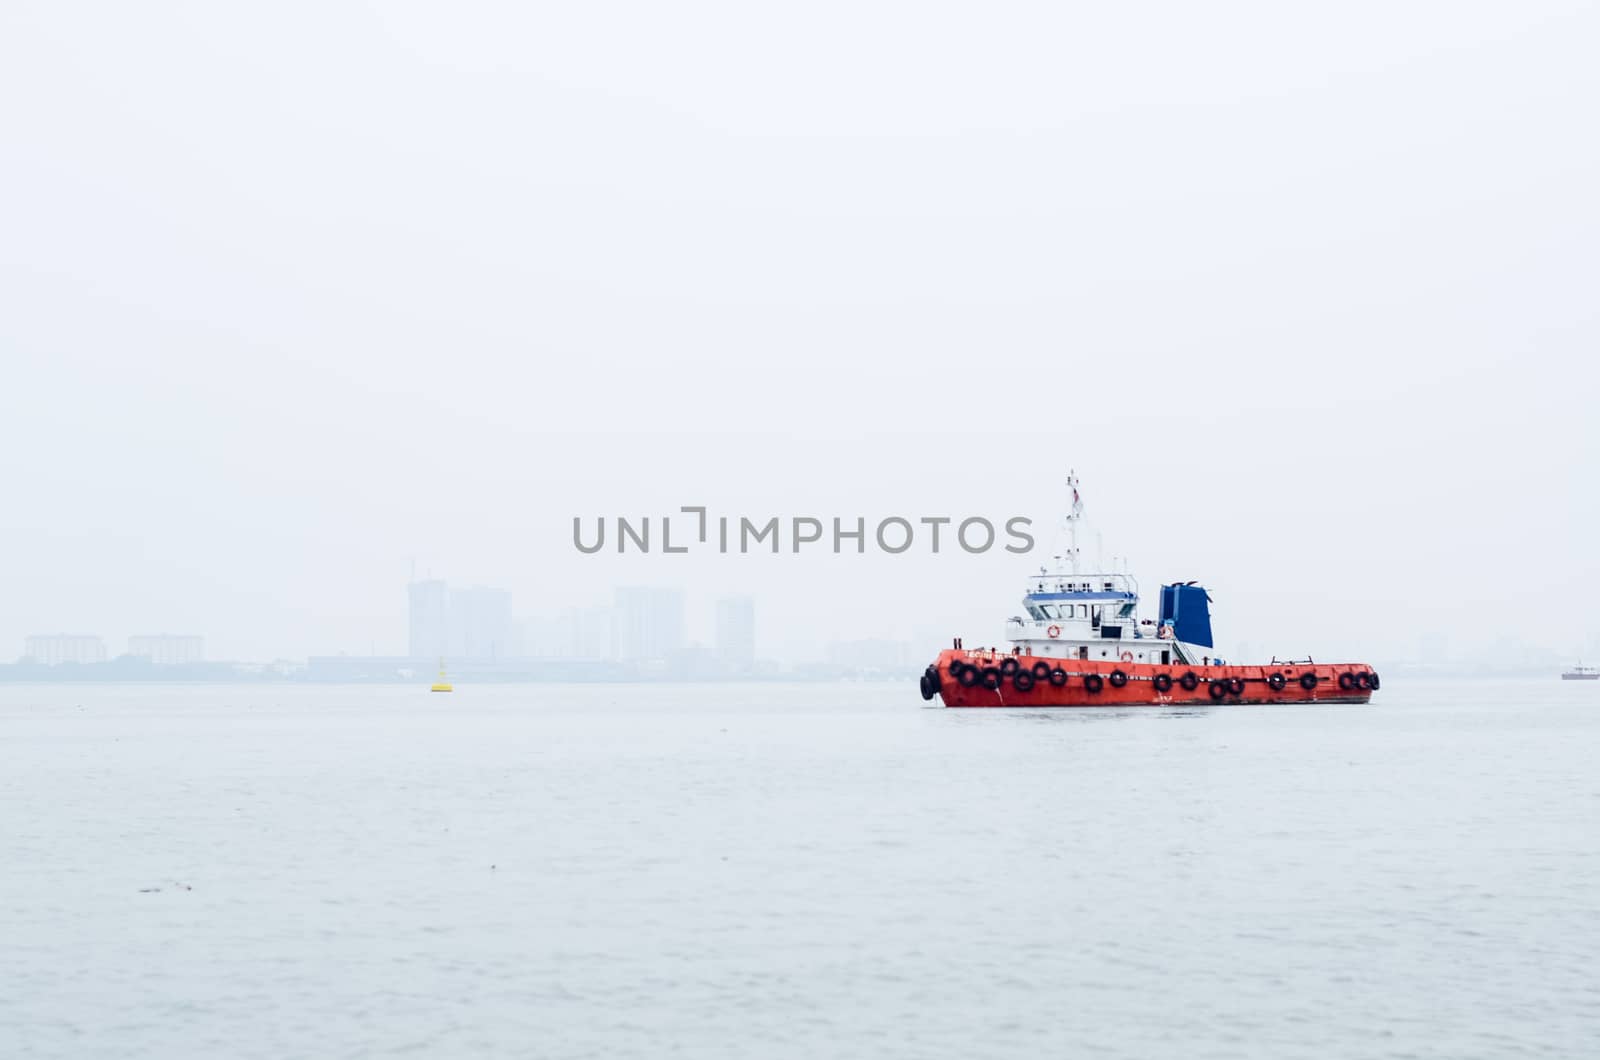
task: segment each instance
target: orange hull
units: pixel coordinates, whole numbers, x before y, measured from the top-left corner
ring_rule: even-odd
[[[924,693],[939,696],[947,707],[1080,707],[1198,705],[1210,704],[1367,703],[1380,684],[1376,673],[1367,664],[1276,664],[1265,666],[1197,666],[1039,658],[1017,653],[946,649],[924,675]]]

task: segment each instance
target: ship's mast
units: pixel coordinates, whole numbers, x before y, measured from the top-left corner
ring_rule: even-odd
[[[1064,527],[1068,540],[1068,558],[1072,574],[1077,575],[1079,571],[1079,552],[1077,544],[1077,525],[1082,516],[1082,503],[1078,488],[1078,480],[1074,471],[1069,471],[1067,485],[1071,498],[1069,509],[1064,518]]]

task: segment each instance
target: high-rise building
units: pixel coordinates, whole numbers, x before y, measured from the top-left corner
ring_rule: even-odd
[[[449,647],[449,592],[445,581],[431,579],[410,583],[409,588],[409,656],[414,659],[437,659],[447,655]]]
[[[738,670],[750,670],[755,662],[755,632],[754,599],[749,596],[733,596],[717,599],[715,607],[715,636],[716,654],[723,663]]]
[[[510,591],[481,587],[450,590],[448,602],[449,656],[457,658],[495,659],[515,656],[516,650]]]
[[[559,620],[541,616],[519,619],[515,624],[517,639],[517,655],[521,657],[546,659],[565,658],[556,635]]]
[[[622,587],[615,590],[614,636],[617,657],[631,661],[656,661],[673,659],[682,653],[686,639],[685,600],[682,590],[645,587]]]
[[[64,663],[93,663],[104,662],[108,656],[103,638],[95,635],[48,634],[28,636],[25,640],[24,656],[45,665],[56,665]]]
[[[569,614],[569,619],[573,651],[571,657],[580,659],[603,660],[616,658],[615,615],[611,607],[574,608]]]
[[[132,636],[128,640],[128,655],[148,658],[154,665],[178,665],[201,662],[204,658],[203,637],[196,635],[157,634]]]

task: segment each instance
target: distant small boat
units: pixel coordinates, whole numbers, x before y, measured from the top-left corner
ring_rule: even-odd
[[[444,665],[444,661],[441,657],[438,681],[431,686],[430,692],[453,692],[453,685],[447,681],[446,673]]]
[[[1565,681],[1589,681],[1600,680],[1600,668],[1584,666],[1580,664],[1561,674],[1561,679]]]

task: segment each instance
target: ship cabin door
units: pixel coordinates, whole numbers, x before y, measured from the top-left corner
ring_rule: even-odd
[[[1087,661],[1088,657],[1088,646],[1079,646],[1077,659]]]

